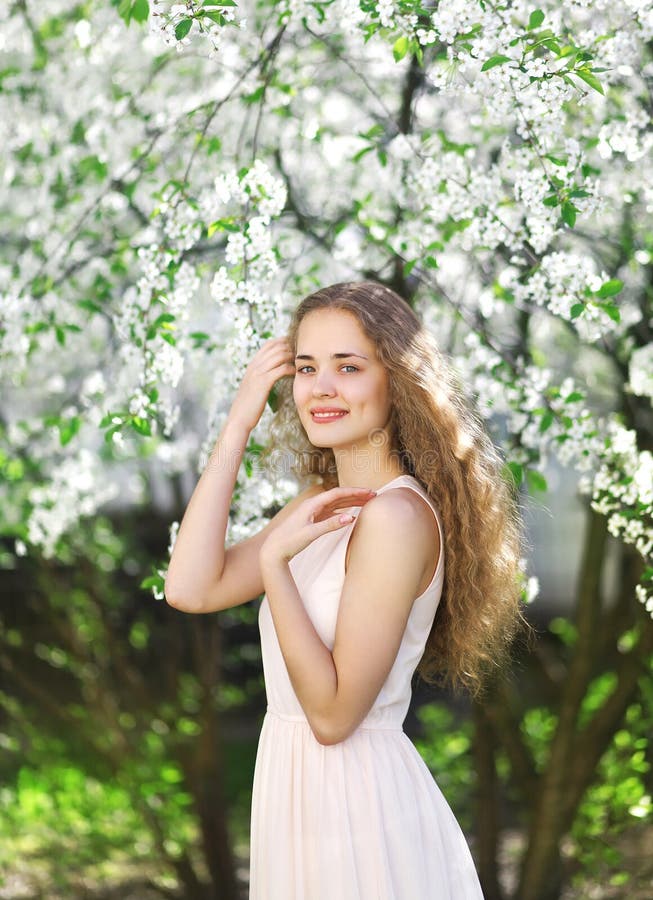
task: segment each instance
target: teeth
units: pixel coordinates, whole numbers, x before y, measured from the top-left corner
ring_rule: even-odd
[[[317,418],[332,418],[344,415],[344,412],[336,413],[321,413],[313,412],[312,415]]]

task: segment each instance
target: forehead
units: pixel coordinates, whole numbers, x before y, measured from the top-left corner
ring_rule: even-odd
[[[343,350],[374,352],[374,344],[366,335],[355,315],[345,310],[335,309],[317,309],[307,314],[302,320],[299,326],[297,336],[297,349],[299,353],[320,350],[337,352]],[[347,342],[346,348],[343,342]]]

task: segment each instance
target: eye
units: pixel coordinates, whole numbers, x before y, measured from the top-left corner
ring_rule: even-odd
[[[314,373],[315,369],[311,366],[297,366],[296,371],[296,375],[306,375],[309,370]],[[350,363],[345,363],[345,365],[340,367],[340,370],[343,371],[348,370],[347,373],[360,371],[358,367],[353,365]]]

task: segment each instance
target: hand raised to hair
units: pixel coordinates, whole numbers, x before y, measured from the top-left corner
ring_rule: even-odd
[[[255,354],[248,365],[231,407],[229,418],[243,424],[251,431],[257,424],[263,412],[271,389],[280,378],[295,374],[292,349],[286,336],[266,340]]]
[[[260,552],[260,564],[288,561],[320,536],[350,523],[356,517],[342,512],[352,506],[362,506],[376,495],[375,491],[366,488],[344,487],[330,489],[307,499],[290,515],[273,530],[264,543]]]

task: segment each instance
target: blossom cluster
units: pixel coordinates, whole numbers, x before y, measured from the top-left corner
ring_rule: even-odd
[[[653,400],[653,343],[649,343],[634,350],[630,356],[629,367],[629,385],[630,389],[635,395]]]
[[[601,464],[590,484],[585,480],[580,487],[591,494],[592,509],[608,517],[608,531],[615,537],[634,546],[650,569],[653,565],[653,454],[648,450],[640,451],[637,446],[637,437],[634,431],[613,421],[608,423],[606,437],[601,453]],[[653,615],[653,579],[647,578],[637,586],[637,597]]]
[[[653,203],[648,174],[653,149],[646,103],[650,73],[651,6],[642,0],[492,4],[446,0],[437,3],[286,0],[278,5],[151,1],[150,29],[123,26],[115,8],[95,0],[69,11],[65,0],[44,0],[32,12],[48,53],[34,65],[34,47],[16,8],[7,17],[4,48],[12,56],[2,77],[0,129],[5,231],[15,231],[0,250],[0,371],[8,389],[8,435],[34,435],[30,451],[45,481],[55,482],[61,458],[73,458],[104,430],[115,466],[127,464],[143,439],[163,473],[183,472],[205,459],[248,360],[267,336],[282,332],[286,305],[321,284],[366,276],[401,284],[436,315],[484,415],[501,420],[509,459],[535,483],[552,454],[587,478],[593,502],[617,504],[606,512],[622,540],[644,541],[632,524],[639,506],[618,485],[647,494],[640,480],[628,481],[635,456],[611,451],[615,414],[598,415],[604,381],[639,414],[653,395],[647,285],[652,251],[646,225]],[[243,475],[233,522],[233,539],[260,524],[269,496]],[[48,441],[56,438],[58,454],[37,438],[34,413],[49,418]],[[31,533],[44,546],[58,527],[45,515]],[[250,465],[266,435],[269,407],[246,453]],[[34,494],[34,522],[51,502],[47,490]],[[588,378],[577,363],[592,353],[598,370]],[[641,415],[642,447],[649,438],[646,416]]]
[[[649,450],[638,450],[636,433],[611,418],[597,418],[587,406],[585,392],[569,377],[558,386],[554,384],[553,371],[531,365],[521,366],[516,378],[498,354],[483,344],[478,335],[471,333],[465,343],[470,355],[456,358],[455,363],[481,413],[505,421],[511,437],[505,448],[510,461],[526,468],[544,469],[549,453],[565,466],[572,466],[580,474],[579,491],[590,497],[592,508],[608,518],[608,528],[611,534],[634,547],[649,566],[653,563],[653,456]],[[651,612],[653,602],[653,584],[643,581],[638,588],[638,596]]]
[[[211,283],[211,295],[233,327],[226,349],[230,363],[228,381],[230,387],[235,388],[243,375],[243,364],[260,345],[261,335],[273,332],[279,323],[281,297],[274,292],[274,280],[279,268],[273,240],[272,219],[280,216],[286,201],[286,191],[282,181],[273,175],[265,164],[258,160],[245,171],[224,173],[216,178],[212,196],[200,199],[200,208],[210,215],[215,227],[221,228],[226,221],[230,222],[224,252],[225,264],[217,268]],[[236,222],[239,229],[230,230]]]
[[[76,454],[63,461],[46,484],[34,486],[29,493],[28,499],[32,509],[28,522],[28,538],[33,545],[40,546],[45,557],[50,558],[55,555],[58,541],[80,517],[89,517],[119,493],[119,487],[103,476],[101,463],[87,448],[81,448]]]
[[[196,38],[207,41],[210,47],[209,56],[214,57],[220,50],[226,25],[237,25],[243,29],[246,25],[246,19],[238,17],[237,3],[222,3],[203,0],[187,0],[181,3],[175,3],[168,0],[151,0],[152,7],[149,22],[151,34],[169,47],[174,47],[179,53]]]

